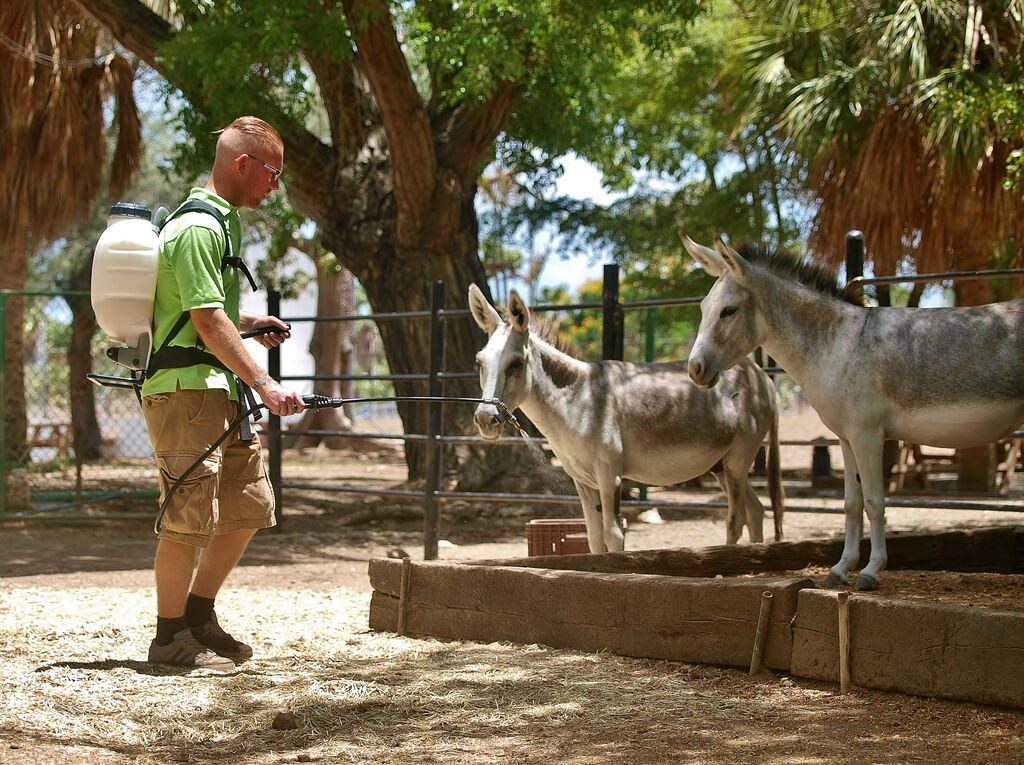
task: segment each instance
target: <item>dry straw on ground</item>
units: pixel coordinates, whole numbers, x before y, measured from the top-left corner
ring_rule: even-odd
[[[0,594],[0,763],[29,762],[137,762],[278,763],[300,761],[379,763],[616,763],[1019,762],[1024,748],[1024,715],[1011,711],[862,691],[840,698],[834,687],[773,676],[755,683],[739,671],[516,645],[460,643],[373,633],[366,630],[368,597],[364,591],[276,589],[270,573],[266,586],[234,590],[217,604],[228,627],[254,639],[256,657],[233,674],[181,673],[142,662],[152,627],[151,594],[146,588],[10,588]],[[294,713],[298,729],[273,730],[273,718],[281,711]]]

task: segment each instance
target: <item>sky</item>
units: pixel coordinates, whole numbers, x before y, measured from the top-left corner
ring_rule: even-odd
[[[615,196],[605,191],[601,184],[601,173],[590,164],[573,154],[569,154],[560,160],[564,172],[555,185],[553,195],[563,195],[582,200],[591,199],[600,204],[605,205],[615,200]],[[591,257],[586,255],[578,255],[565,259],[559,258],[556,254],[549,259],[539,277],[539,287],[567,286],[570,292],[575,292],[584,281],[602,278],[604,264],[599,260],[591,264]]]

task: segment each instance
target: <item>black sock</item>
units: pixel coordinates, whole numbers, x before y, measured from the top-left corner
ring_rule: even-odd
[[[197,626],[210,621],[210,616],[214,609],[215,599],[203,597],[190,593],[187,598],[185,618],[189,626]]]
[[[158,617],[156,643],[161,646],[170,644],[173,640],[175,634],[189,627],[184,615],[179,617],[171,618]]]

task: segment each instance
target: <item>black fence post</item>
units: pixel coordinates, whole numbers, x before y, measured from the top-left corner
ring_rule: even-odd
[[[282,483],[282,445],[281,422],[280,417],[269,413],[268,439],[269,459],[269,476],[275,499],[275,517],[277,524],[274,528],[280,531],[282,519],[283,494]],[[279,346],[268,350],[268,374],[274,379],[280,382],[281,374],[281,354]],[[271,316],[279,317],[280,313],[281,295],[277,290],[268,290],[267,313]]]
[[[615,264],[605,264],[603,275],[602,306],[603,319],[602,330],[602,359],[609,360],[623,360],[623,313],[619,300],[619,266]]]
[[[424,560],[432,560],[438,558],[439,525],[439,508],[437,492],[441,489],[444,466],[443,445],[439,439],[442,431],[443,401],[432,401],[428,403],[427,450],[424,505]],[[443,397],[443,381],[440,375],[444,362],[444,326],[439,313],[445,308],[446,286],[443,281],[434,281],[431,299],[429,374],[429,397]]]
[[[862,232],[855,230],[850,230],[846,236],[846,251],[845,255],[846,275],[846,282],[849,283],[856,278],[863,277],[864,273],[865,241]]]

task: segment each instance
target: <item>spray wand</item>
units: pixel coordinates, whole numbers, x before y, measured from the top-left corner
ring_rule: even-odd
[[[373,403],[406,401],[489,404],[495,406],[498,411],[497,418],[500,423],[509,423],[524,437],[526,432],[504,402],[496,398],[445,397],[441,396],[413,396],[369,397],[345,399],[337,397],[314,394],[301,395],[305,410],[318,410],[328,408],[339,408],[347,403]],[[192,472],[222,444],[242,423],[261,409],[267,408],[266,404],[260,403],[248,408],[232,421],[222,435],[197,459],[184,471],[167,492],[160,506],[154,525],[154,531],[158,534],[161,520],[174,493]]]

